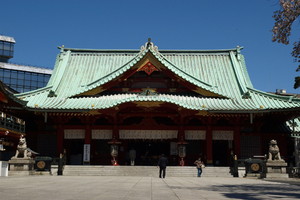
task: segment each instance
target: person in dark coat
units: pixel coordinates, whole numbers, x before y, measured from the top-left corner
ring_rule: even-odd
[[[159,170],[159,178],[165,178],[166,172],[166,168],[168,163],[168,159],[166,158],[164,154],[162,154],[158,162]]]

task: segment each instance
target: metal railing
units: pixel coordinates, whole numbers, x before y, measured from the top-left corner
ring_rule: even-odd
[[[15,131],[21,133],[25,133],[25,121],[21,119],[11,115],[7,114],[3,112],[0,112],[0,127],[8,130]]]

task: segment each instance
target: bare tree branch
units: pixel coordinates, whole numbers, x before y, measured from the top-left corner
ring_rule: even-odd
[[[272,41],[284,44],[289,44],[289,38],[291,34],[293,24],[300,14],[300,0],[279,0],[280,6],[281,7],[279,10],[275,11],[273,17],[275,21],[272,31],[273,32]],[[300,62],[300,42],[298,41],[299,42],[294,42],[294,45],[293,50],[291,54],[295,58],[295,62]],[[300,87],[300,77],[296,77],[295,80],[294,88],[296,89],[296,88]],[[300,71],[300,63],[297,68],[296,71]]]

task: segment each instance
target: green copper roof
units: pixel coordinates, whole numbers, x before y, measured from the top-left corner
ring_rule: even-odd
[[[154,48],[146,48],[137,53],[130,51],[115,51],[107,52],[109,51],[81,52],[72,52],[72,49],[66,49],[60,54],[56,68],[60,70],[54,70],[54,75],[52,79],[52,76],[48,85],[53,85],[53,90],[58,95],[62,95],[68,97],[77,95],[100,86],[110,81],[119,76],[131,68],[149,52],[150,52],[165,66],[171,71],[186,80],[206,90],[222,95],[227,96],[227,93],[220,93],[216,84],[210,84],[208,79],[204,80],[202,79],[207,75],[203,72],[202,76],[194,76],[200,73],[197,68],[200,68],[196,65],[191,66],[191,64],[197,63],[197,58],[203,57],[203,62],[211,62],[216,59],[205,55],[193,54],[191,57],[190,53],[166,53],[166,56],[159,52],[154,50]],[[173,64],[172,59],[176,62],[180,61],[182,63]],[[219,73],[224,73],[225,69],[224,69]],[[64,79],[60,78],[64,75]],[[69,84],[71,80],[73,84]],[[230,59],[226,62],[231,62]]]
[[[47,86],[41,89],[21,94],[15,95],[19,98],[27,102],[27,107],[37,109],[57,110],[58,109],[103,109],[112,107],[123,103],[144,101],[151,102],[169,102],[188,109],[197,110],[220,111],[253,111],[300,108],[300,101],[295,99],[283,97],[262,92],[254,89],[250,80],[245,64],[244,57],[240,52],[240,48],[225,50],[160,50],[151,43],[147,43],[139,50],[96,50],[62,49],[57,58],[54,70]],[[107,96],[91,97],[77,97],[81,94],[101,86],[115,79],[133,67],[148,54],[150,54],[161,63],[164,67],[183,79],[200,88],[224,98],[192,97],[162,94],[156,95],[145,96],[137,94],[123,94]]]
[[[236,110],[245,111],[254,111],[269,110],[281,108],[295,108],[299,107],[299,104],[273,98],[265,99],[254,93],[255,98],[253,99],[240,100],[234,99],[205,98],[190,97],[186,96],[166,95],[163,94],[146,96],[137,94],[119,94],[117,95],[111,95],[98,97],[64,98],[55,97],[47,98],[41,98],[37,100],[42,103],[37,105],[36,101],[32,101],[30,98],[27,106],[39,109],[61,109],[65,110],[72,109],[104,109],[113,107],[119,105],[123,103],[134,102],[165,102],[175,104],[182,107],[193,110],[220,111],[238,111]]]

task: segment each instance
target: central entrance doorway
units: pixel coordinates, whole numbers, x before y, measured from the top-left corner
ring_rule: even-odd
[[[127,152],[131,150],[135,150],[136,154],[135,165],[154,166],[156,166],[159,158],[161,154],[165,154],[168,158],[170,155],[170,141],[152,140],[136,140],[134,141],[128,141],[127,146]],[[128,152],[128,156],[126,156],[128,161],[126,162],[130,163],[129,153]]]

